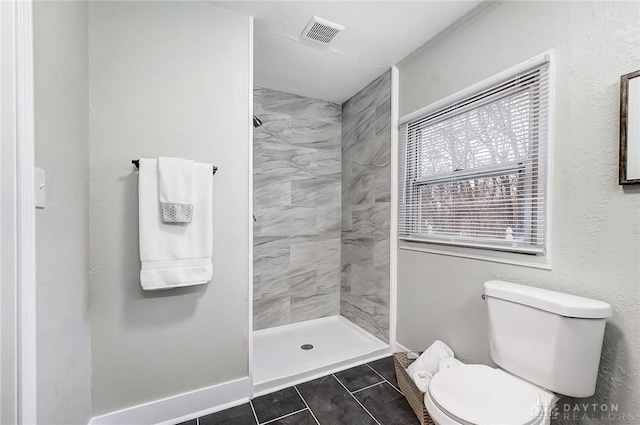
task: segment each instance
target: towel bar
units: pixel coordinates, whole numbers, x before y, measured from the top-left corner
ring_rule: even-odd
[[[135,166],[135,167],[139,169],[139,160],[133,160],[131,161]],[[214,166],[213,167],[213,175],[214,173],[214,176],[218,169],[218,167]]]

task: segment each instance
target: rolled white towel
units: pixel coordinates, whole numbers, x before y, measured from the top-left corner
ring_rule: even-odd
[[[410,376],[414,376],[415,372],[420,370],[425,371],[432,375],[439,371],[439,365],[441,360],[447,358],[453,358],[455,353],[444,343],[438,340],[436,340],[433,344],[414,361],[407,369]]]
[[[443,371],[443,370],[463,365],[465,364],[455,358],[451,357],[452,358],[446,358],[441,360],[439,364],[439,371]]]
[[[421,392],[426,393],[429,385],[430,379],[432,378],[432,374],[422,370],[417,370],[412,376],[412,378],[417,387]]]

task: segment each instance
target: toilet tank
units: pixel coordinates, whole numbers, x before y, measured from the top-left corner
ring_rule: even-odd
[[[587,397],[594,394],[598,372],[606,319],[612,315],[612,307],[607,303],[567,294],[508,282],[493,280],[484,283],[484,297],[487,302],[489,317],[490,349],[492,360],[503,369],[532,383],[554,392],[573,397]]]

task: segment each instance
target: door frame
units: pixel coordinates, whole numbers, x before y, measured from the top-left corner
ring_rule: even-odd
[[[2,390],[0,398],[0,423],[35,424],[37,419],[36,354],[36,240],[34,164],[35,151],[34,142],[34,92],[32,0],[0,1],[0,21],[1,43],[0,77],[2,98],[0,106],[0,132],[2,139],[0,150],[0,192],[2,199],[0,214],[0,259],[2,267],[2,283],[0,293],[0,375],[2,379]]]

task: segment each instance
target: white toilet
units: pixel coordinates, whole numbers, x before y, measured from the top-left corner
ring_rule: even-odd
[[[485,289],[483,297],[487,302],[489,315],[490,351],[492,359],[501,369],[495,369],[485,365],[471,364],[447,369],[433,375],[424,399],[426,408],[437,425],[549,425],[559,394],[579,398],[594,395],[606,321],[612,314],[612,307],[604,302],[503,281],[489,281],[484,284]]]

